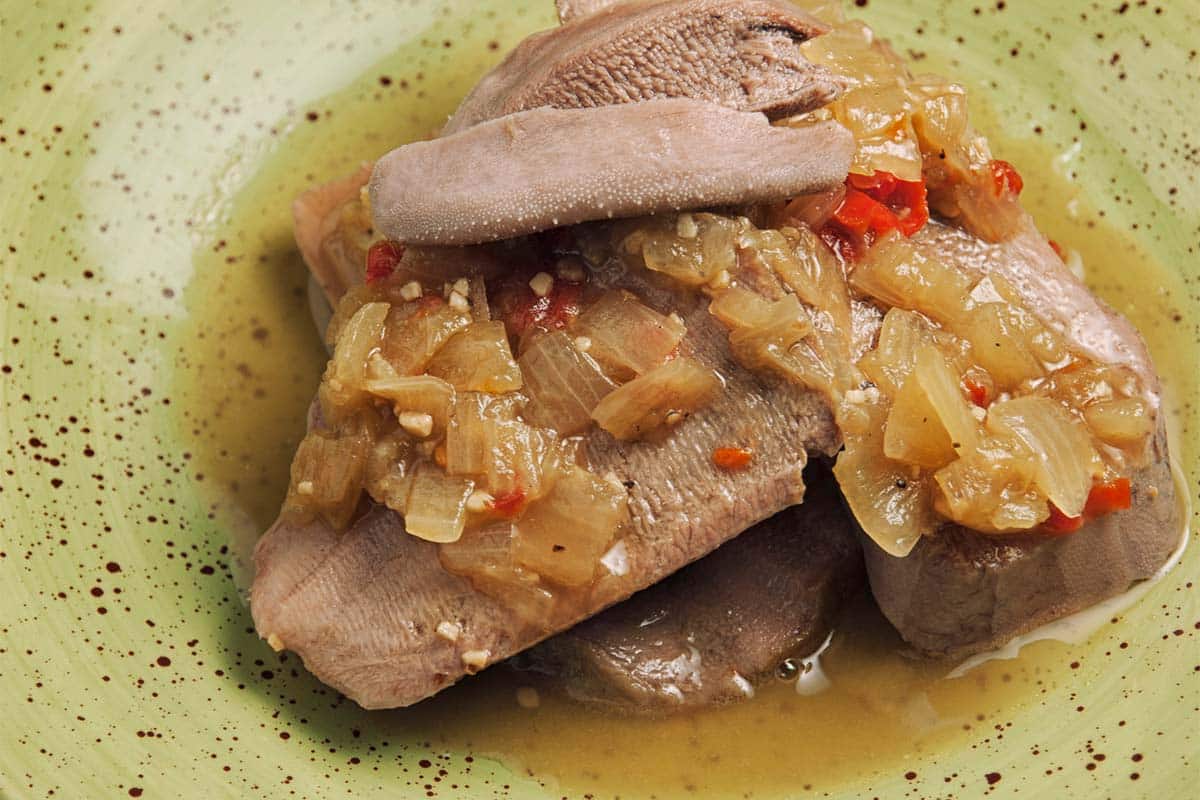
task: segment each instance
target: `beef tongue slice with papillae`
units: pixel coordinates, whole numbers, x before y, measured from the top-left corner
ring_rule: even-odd
[[[952,525],[922,539],[905,558],[892,557],[864,536],[864,547],[872,591],[882,611],[911,646],[924,655],[953,658],[993,649],[1043,624],[1088,607],[1156,574],[1178,544],[1182,527],[1181,512],[1169,462],[1158,379],[1142,338],[1129,322],[1101,301],[1070,271],[1027,217],[1021,230],[1005,242],[989,243],[956,228],[932,223],[914,239],[919,248],[948,264],[955,264],[978,276],[1000,275],[1016,290],[1028,310],[1069,341],[1075,350],[1102,363],[1125,365],[1138,375],[1156,413],[1158,430],[1151,444],[1148,463],[1132,475],[1132,507],[1089,522],[1072,534],[1053,537],[1040,534],[1013,536],[985,535]]]
[[[801,43],[827,31],[828,27],[789,3],[778,0],[660,0],[615,4],[595,14],[581,16],[564,25],[526,38],[470,92],[446,126],[446,133],[458,132],[479,122],[538,107],[579,108],[679,97],[702,100],[745,111],[760,111],[774,118],[803,112],[826,104],[836,96],[844,84],[825,69],[808,62],[799,51]]]
[[[630,521],[622,532],[628,555],[628,571],[620,576],[605,573],[585,599],[547,628],[532,628],[501,603],[441,568],[436,546],[407,535],[400,515],[375,506],[341,534],[319,521],[299,525],[282,516],[257,545],[251,606],[258,632],[298,653],[312,673],[367,708],[403,706],[431,695],[467,674],[463,653],[486,650],[488,663],[502,660],[656,582],[761,521],[803,500],[802,472],[809,451],[833,454],[840,441],[826,402],[819,394],[751,373],[737,365],[729,352],[728,333],[692,293],[649,286],[627,270],[613,270],[613,287],[629,289],[660,310],[679,313],[689,329],[683,345],[689,355],[722,375],[726,384],[709,405],[689,416],[660,441],[619,442],[598,428],[586,436],[587,464],[596,475],[612,474],[627,485]],[[711,453],[732,441],[750,441],[755,457],[744,471],[725,471],[714,466]],[[443,620],[461,625],[462,633],[453,643],[436,633]]]
[[[839,608],[864,582],[862,556],[854,526],[827,471],[815,462],[806,473],[808,488],[803,505],[787,509],[647,590],[529,651],[523,659],[530,668],[556,677],[563,690],[582,702],[625,713],[668,713],[752,697],[755,685],[771,678],[784,658],[808,656],[826,640]]]

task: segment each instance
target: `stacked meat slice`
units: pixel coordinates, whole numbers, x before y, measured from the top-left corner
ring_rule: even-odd
[[[770,0],[661,0],[629,3],[561,2],[566,25],[528,39],[469,95],[439,140],[400,148],[379,161],[369,183],[377,226],[388,237],[422,245],[473,244],[593,220],[736,203],[764,203],[837,186],[847,175],[854,142],[836,122],[793,129],[769,127],[766,118],[814,110],[838,95],[841,82],[803,58],[798,45],[826,28],[787,3]],[[302,526],[283,516],[258,545],[251,609],[261,635],[300,654],[311,672],[368,708],[416,703],[483,665],[506,658],[666,577],[803,499],[801,473],[811,454],[835,455],[841,438],[825,395],[748,371],[733,358],[726,334],[695,296],[625,272],[605,279],[684,319],[689,353],[726,378],[720,397],[660,441],[622,442],[597,429],[584,436],[588,464],[599,474],[610,474],[628,488],[627,565],[599,580],[583,608],[551,630],[530,630],[503,604],[441,568],[436,546],[406,535],[401,517],[374,506],[341,534],[318,519]],[[599,702],[659,707],[725,698],[739,677],[758,678],[782,655],[809,646],[853,576],[861,553],[844,542],[844,517],[826,509],[784,515],[729,544],[710,561],[544,647],[538,660],[590,678],[576,692]],[[975,652],[1117,592],[1155,572],[1174,546],[1177,514],[1160,419],[1151,466],[1136,478],[1132,508],[1089,524],[1069,538],[984,536],[958,528],[925,538],[907,558],[893,558],[864,538],[872,587],[884,612],[917,650],[939,656]],[[941,257],[1000,271],[1041,321],[1099,360],[1131,366],[1157,403],[1157,382],[1139,335],[1077,282],[1029,223],[1029,232],[1002,245],[985,245],[962,231],[931,225],[920,241]],[[713,646],[701,690],[682,693],[678,681],[652,667],[680,649],[670,635],[649,641],[640,621],[658,605],[681,627],[717,642],[721,623],[711,618],[738,606],[739,577],[759,571],[764,560],[775,570],[794,563],[798,575],[821,563],[820,578],[770,614],[750,603],[740,607],[761,647]],[[336,298],[354,279],[339,264],[329,221],[333,209],[365,183],[366,174],[300,200],[297,239],[327,294]],[[745,471],[714,471],[710,456],[735,423],[756,433],[755,460]],[[726,580],[706,601],[688,605],[687,595]],[[446,620],[454,623],[453,638],[437,632]]]

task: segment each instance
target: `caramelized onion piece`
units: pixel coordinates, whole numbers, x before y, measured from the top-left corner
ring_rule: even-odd
[[[668,362],[616,389],[597,404],[592,416],[599,425],[618,439],[625,440],[638,439],[662,427],[676,425],[703,405],[721,385],[715,373],[689,358],[680,357]]]
[[[319,513],[331,527],[340,531],[348,524],[355,510],[361,491],[370,439],[361,427],[340,433],[311,431],[300,443],[291,466],[291,484],[285,506],[293,511]]]
[[[992,433],[1014,437],[1024,445],[1026,457],[1034,463],[1034,479],[1036,484],[1065,516],[1074,517],[1081,515],[1094,480],[1102,471],[1102,465],[1085,427],[1060,404],[1048,398],[1037,396],[1024,396],[992,404],[987,417],[987,427]]]
[[[1029,530],[1041,523],[1050,515],[1047,497],[1035,484],[1033,463],[1015,447],[998,438],[991,438],[977,451],[969,453],[933,474],[938,491],[934,501],[936,511],[957,523],[980,532],[999,534]]]
[[[523,384],[522,374],[513,357],[503,321],[474,322],[448,340],[432,358],[427,367],[428,373],[446,381],[458,390],[498,394],[519,390]]]
[[[1098,402],[1085,408],[1083,412],[1085,420],[1092,431],[1098,438],[1109,444],[1119,447],[1144,444],[1154,433],[1154,421],[1143,399],[1129,397]]]
[[[619,381],[625,381],[644,373],[659,365],[676,349],[686,332],[686,327],[677,316],[664,316],[645,305],[629,292],[611,290],[589,305],[572,324],[571,331],[577,337],[584,337],[588,345],[587,354],[601,364],[609,375]]]
[[[438,298],[430,298],[429,302],[421,301],[413,308],[395,308],[387,321],[387,330],[383,345],[383,355],[400,375],[415,375],[424,372],[431,359],[455,334],[467,327],[471,320],[469,315],[452,307]]]
[[[577,466],[564,471],[558,478],[551,492],[531,507],[515,524],[515,558],[521,565],[533,570],[548,580],[564,586],[579,586],[589,583],[617,530],[627,517],[626,493],[619,485],[600,479]]]
[[[474,487],[474,480],[448,475],[432,464],[424,464],[417,468],[406,505],[405,516],[405,529],[408,534],[432,542],[452,542],[461,538],[466,518],[466,502]]]
[[[661,273],[687,286],[700,286],[710,283],[723,271],[728,272],[736,268],[736,245],[739,227],[735,220],[707,213],[686,213],[656,216],[640,226],[620,244],[625,253],[640,257],[641,263],[649,270]]]
[[[517,565],[513,558],[513,525],[507,521],[499,521],[478,530],[466,532],[457,542],[442,544],[439,549],[440,560],[444,568],[453,573],[466,576],[479,591],[499,599],[525,623],[534,627],[543,628],[549,624],[555,601],[553,592],[541,582],[538,575]]]
[[[430,375],[400,376],[391,371],[381,359],[372,362],[369,373],[377,374],[375,364],[380,363],[389,374],[369,378],[364,385],[371,394],[390,401],[396,416],[402,420],[404,414],[417,414],[428,415],[431,419],[431,431],[442,432],[446,430],[454,406],[455,396],[454,387],[445,381]]]
[[[869,418],[860,434],[847,434],[845,448],[838,457],[834,471],[844,495],[860,526],[885,552],[898,557],[907,555],[923,535],[933,533],[938,523],[931,504],[928,480],[919,469],[887,458],[883,451],[883,429],[887,408],[881,404],[862,404],[862,410]]]
[[[344,325],[340,335],[332,358],[327,366],[320,390],[321,407],[324,414],[334,423],[362,405],[369,397],[365,387],[367,363],[370,356],[379,349],[390,309],[389,303],[371,302],[362,305]]]
[[[972,284],[969,277],[956,269],[940,264],[917,250],[898,233],[894,232],[887,235],[872,247],[867,256],[850,274],[850,282],[859,292],[893,307],[919,311],[937,322],[945,324],[960,318],[965,308]]]
[[[526,418],[535,425],[551,428],[564,435],[572,435],[583,431],[590,425],[592,412],[606,395],[615,388],[615,384],[605,376],[595,361],[577,348],[569,335],[561,330],[536,337],[518,360],[531,401],[526,410]]]

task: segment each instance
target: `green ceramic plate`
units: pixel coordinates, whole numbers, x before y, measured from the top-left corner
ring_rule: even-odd
[[[275,654],[255,637],[237,586],[246,578],[239,554],[275,512],[323,354],[307,320],[302,267],[291,244],[288,205],[297,191],[435,128],[476,76],[525,33],[551,24],[550,2],[190,3],[49,0],[0,3],[0,449],[0,793],[5,797],[583,797],[923,797],[1194,798],[1200,742],[1200,549],[1194,548],[1138,605],[1109,619],[1083,644],[1039,643],[957,680],[930,681],[935,668],[899,662],[879,636],[833,664],[834,690],[810,699],[772,688],[751,705],[664,724],[609,722],[570,709],[544,686],[541,708],[521,708],[511,698],[521,679],[498,673],[407,712],[365,713],[308,677],[294,656]],[[859,1],[851,4],[924,68],[950,72],[971,87],[978,121],[1027,178],[1027,197],[1052,235],[1083,253],[1095,289],[1144,329],[1166,380],[1176,449],[1192,495],[1198,483],[1200,277],[1199,9],[1195,2]]]

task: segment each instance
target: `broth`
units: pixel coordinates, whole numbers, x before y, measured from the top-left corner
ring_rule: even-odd
[[[954,665],[906,659],[899,639],[865,595],[845,613],[819,665],[830,684],[826,690],[807,696],[781,680],[760,688],[754,701],[661,720],[617,718],[576,706],[547,682],[505,667],[494,668],[411,709],[374,715],[383,728],[419,733],[433,748],[491,756],[577,797],[668,796],[679,794],[750,796],[781,790],[828,790],[845,777],[871,772],[902,773],[929,753],[1002,725],[1017,710],[1056,688],[1049,665],[1061,666],[1067,646],[1049,640],[1025,647],[1019,659],[987,662],[959,678],[945,677]],[[195,275],[186,293],[191,318],[182,336],[189,354],[177,367],[180,415],[211,498],[214,523],[230,531],[242,560],[242,589],[251,577],[244,560],[255,539],[274,519],[286,488],[290,458],[303,432],[305,414],[326,357],[309,317],[304,269],[291,238],[290,201],[304,188],[350,171],[395,143],[427,135],[493,55],[482,53],[437,87],[373,77],[324,102],[329,112],[316,125],[301,121],[285,135],[224,211],[194,256]],[[1088,210],[1071,184],[1049,168],[1056,155],[1037,142],[992,140],[995,153],[1016,163],[1026,178],[1025,199],[1050,236],[1081,252],[1092,285],[1143,330],[1164,374],[1193,382],[1188,365],[1194,356],[1159,289],[1178,282],[1171,272],[1151,261],[1129,238]],[[538,687],[540,705],[526,709],[515,701],[518,687]],[[395,113],[393,102],[419,99],[410,117]],[[1193,388],[1167,382],[1168,402]],[[1074,215],[1062,213],[1073,200]]]

